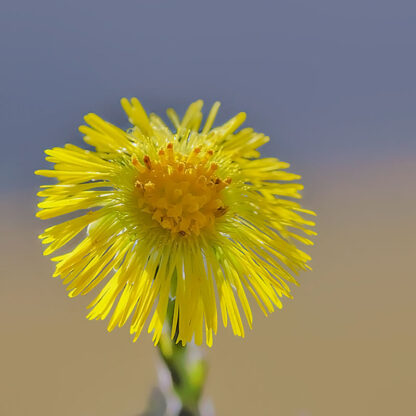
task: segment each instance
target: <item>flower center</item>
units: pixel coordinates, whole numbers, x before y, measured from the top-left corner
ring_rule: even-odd
[[[143,211],[151,214],[153,219],[159,223],[164,229],[170,230],[173,235],[187,236],[192,234],[199,235],[201,229],[212,227],[216,218],[224,215],[227,209],[221,198],[221,191],[232,182],[230,178],[222,180],[215,175],[219,165],[210,161],[214,152],[210,149],[203,154],[198,146],[187,156],[173,151],[173,143],[169,143],[166,148],[159,149],[159,160],[151,160],[149,156],[144,156],[142,165],[133,155],[132,162],[138,172],[137,179],[135,185],[139,193],[138,205]]]

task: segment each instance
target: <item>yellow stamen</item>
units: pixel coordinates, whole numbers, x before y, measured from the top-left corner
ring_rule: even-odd
[[[149,157],[150,156],[145,155],[147,156],[144,156],[144,159],[143,159],[146,166],[150,171],[152,167],[151,165],[151,161]]]
[[[138,163],[137,158],[131,158],[134,166],[141,166],[135,184],[139,194],[138,206],[145,212],[151,214],[152,219],[158,222],[162,228],[170,230],[172,235],[183,237],[187,235],[199,235],[202,229],[210,227],[215,223],[215,219],[225,214],[227,210],[221,197],[221,192],[230,182],[229,178],[222,180],[214,174],[218,167],[217,163],[208,163],[215,152],[209,150],[201,156],[201,147],[194,148],[189,155],[184,155],[174,152],[172,143],[168,143],[165,149],[158,150],[159,160],[152,160],[146,155],[143,160],[145,166]]]

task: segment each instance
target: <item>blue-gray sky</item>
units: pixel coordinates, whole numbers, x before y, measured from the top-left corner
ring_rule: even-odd
[[[123,96],[137,96],[149,111],[163,112],[167,106],[175,106],[181,112],[190,101],[201,97],[209,104],[218,99],[223,103],[220,121],[240,111],[248,112],[247,124],[273,137],[264,151],[305,169],[359,158],[371,160],[391,155],[416,153],[416,54],[416,6],[414,1],[354,0],[217,1],[147,0],[124,1],[82,0],[59,2],[52,0],[3,0],[0,15],[0,63],[1,189],[24,189],[40,182],[32,173],[34,169],[44,166],[42,151],[48,147],[61,145],[69,141],[80,144],[81,136],[77,130],[84,114],[92,111],[111,121],[128,127],[118,101]]]

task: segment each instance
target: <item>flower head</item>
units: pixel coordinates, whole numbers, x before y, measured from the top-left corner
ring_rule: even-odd
[[[47,255],[64,246],[86,229],[85,236],[63,254],[51,259],[57,263],[54,276],[60,276],[69,291],[69,296],[84,295],[101,284],[101,290],[90,306],[89,319],[104,319],[111,313],[108,330],[124,325],[130,318],[130,329],[136,341],[149,317],[148,331],[153,333],[153,342],[158,343],[166,318],[169,299],[173,301],[172,335],[184,344],[194,339],[198,345],[204,340],[210,346],[217,329],[217,316],[220,309],[224,327],[230,321],[234,334],[244,336],[243,314],[251,329],[252,319],[249,297],[253,297],[265,314],[281,307],[280,297],[291,297],[288,282],[297,283],[292,275],[307,267],[308,256],[296,247],[295,241],[312,244],[306,237],[297,234],[313,235],[312,222],[303,218],[302,214],[313,214],[291,199],[298,198],[302,185],[293,182],[301,177],[285,171],[290,165],[275,158],[261,158],[258,149],[270,139],[248,127],[237,131],[245,119],[245,113],[240,113],[221,126],[212,128],[220,103],[214,103],[202,127],[202,101],[192,102],[181,121],[173,109],[166,111],[174,127],[173,131],[155,114],[147,114],[138,100],[123,98],[121,103],[132,125],[126,132],[93,114],[85,116],[86,125],[79,128],[92,150],[86,150],[70,144],[45,151],[46,160],[54,164],[54,169],[35,171],[39,175],[58,179],[56,184],[41,186],[38,218],[47,219],[75,212],[79,215],[46,229],[40,237],[47,248],[43,254]]]

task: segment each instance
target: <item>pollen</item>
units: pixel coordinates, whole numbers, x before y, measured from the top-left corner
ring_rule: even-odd
[[[138,208],[146,212],[164,229],[169,230],[173,236],[181,238],[192,235],[199,235],[202,229],[213,228],[217,219],[227,213],[228,209],[223,200],[223,191],[231,182],[231,178],[220,179],[216,174],[219,167],[217,163],[213,162],[214,152],[210,149],[204,150],[200,147],[194,148],[189,154],[185,155],[174,151],[173,143],[168,143],[166,148],[162,148],[157,152],[158,156],[152,161],[147,154],[143,159],[143,163],[139,162],[136,156],[132,156],[132,165],[138,170],[135,185],[138,195]]]

